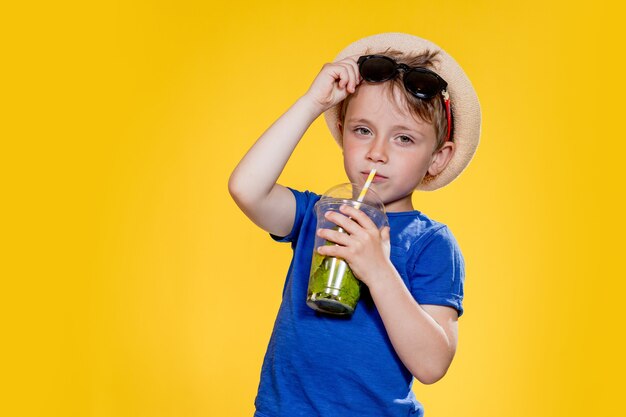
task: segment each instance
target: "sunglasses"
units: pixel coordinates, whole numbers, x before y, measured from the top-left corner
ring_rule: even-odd
[[[406,90],[415,97],[423,100],[427,100],[431,99],[440,93],[443,97],[448,125],[446,140],[447,142],[450,138],[452,124],[449,95],[447,91],[447,82],[436,73],[428,69],[421,67],[410,67],[404,64],[398,63],[390,57],[382,55],[367,55],[359,57],[357,62],[360,74],[365,81],[376,83],[387,81],[396,78],[402,70],[403,74],[403,84]]]

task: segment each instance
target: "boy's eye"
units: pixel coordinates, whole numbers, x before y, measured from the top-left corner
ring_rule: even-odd
[[[367,128],[363,127],[358,127],[354,129],[354,131],[355,133],[361,135],[368,135],[372,132]]]
[[[396,138],[397,141],[403,144],[406,144],[413,143],[413,139],[410,137],[405,135],[401,135]]]

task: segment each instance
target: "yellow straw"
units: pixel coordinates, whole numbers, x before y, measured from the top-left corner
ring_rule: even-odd
[[[372,168],[364,185],[357,199],[357,203],[355,206],[355,208],[359,209],[362,202],[375,176],[376,172],[376,168]]]

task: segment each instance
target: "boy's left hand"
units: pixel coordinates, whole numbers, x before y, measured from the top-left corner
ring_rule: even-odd
[[[341,213],[333,212],[326,212],[326,218],[346,231],[344,232],[328,229],[319,229],[317,235],[339,246],[329,245],[321,246],[317,250],[321,255],[337,257],[346,260],[355,275],[364,283],[369,286],[373,279],[382,274],[376,273],[383,268],[393,268],[390,259],[390,249],[389,226],[379,230],[370,218],[362,211],[350,206],[344,205],[340,207]]]

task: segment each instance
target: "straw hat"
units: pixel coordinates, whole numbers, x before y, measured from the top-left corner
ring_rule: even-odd
[[[456,143],[456,152],[447,167],[436,177],[419,185],[417,190],[431,191],[442,187],[448,184],[461,174],[473,157],[479,142],[481,122],[481,114],[479,102],[476,93],[464,71],[452,57],[438,46],[430,41],[411,35],[400,33],[383,33],[361,39],[349,45],[335,58],[336,62],[349,56],[380,52],[390,48],[409,54],[418,54],[426,50],[438,51],[437,60],[434,70],[448,83],[448,91],[450,98],[454,128],[451,140]],[[342,134],[337,125],[341,102],[325,112],[325,120],[333,136],[341,147],[342,141]]]

